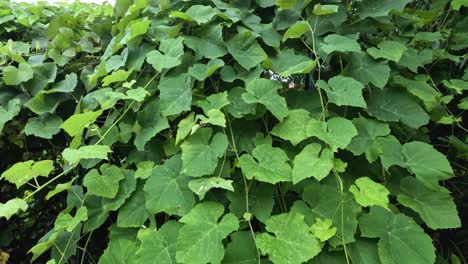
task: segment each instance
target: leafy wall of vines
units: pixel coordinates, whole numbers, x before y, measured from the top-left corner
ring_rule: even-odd
[[[466,174],[467,138],[462,116],[468,107],[468,71],[466,67],[468,42],[468,1],[361,0],[357,1],[268,0],[224,1],[118,0],[115,7],[80,4],[53,6],[0,2],[0,184],[0,257],[18,263],[34,261],[41,263],[278,263],[415,263],[446,263],[447,247],[438,241],[439,234],[462,226],[449,179]],[[455,250],[451,261],[464,257]]]

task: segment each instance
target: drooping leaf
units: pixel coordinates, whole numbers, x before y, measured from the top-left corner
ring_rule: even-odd
[[[375,61],[369,56],[363,53],[350,53],[350,62],[345,70],[346,74],[361,82],[362,84],[366,85],[369,83],[371,83],[377,87],[382,88],[385,86],[390,76],[390,68],[387,64],[381,63]]]
[[[286,49],[279,52],[275,57],[267,59],[264,63],[264,65],[276,72],[282,76],[287,77],[296,74],[304,74],[308,73],[314,69],[317,62],[305,56],[295,54],[292,49]]]
[[[361,50],[360,46],[355,40],[345,36],[334,34],[332,34],[325,37],[323,46],[322,44],[320,48],[320,49],[324,51],[326,54],[331,54],[331,53],[336,51],[341,52],[360,52]]]
[[[358,7],[358,13],[361,19],[364,19],[368,17],[379,17],[388,15],[392,10],[398,11],[402,11],[405,6],[411,1],[409,0],[384,0],[380,1],[370,0],[363,0]]]
[[[283,121],[279,123],[272,129],[271,134],[279,137],[283,139],[288,140],[294,145],[298,144],[308,137],[306,130],[307,125],[310,119],[309,112],[303,109],[293,109],[295,110],[290,110],[288,115]]]
[[[182,56],[184,52],[183,45],[183,38],[179,37],[174,39],[166,39],[162,40],[159,48],[163,53],[157,50],[154,50],[148,53],[146,58],[147,62],[153,66],[153,68],[160,72],[164,69],[170,69],[181,64],[182,62]]]
[[[144,108],[144,109],[137,114],[137,119],[139,126],[136,132],[134,143],[138,150],[144,150],[146,143],[163,130],[169,127],[168,119],[163,115],[161,110],[162,106],[160,102],[156,100],[151,100]]]
[[[5,124],[9,121],[13,119],[16,115],[18,115],[21,109],[20,106],[20,100],[18,99],[9,100],[6,108],[3,108],[0,104],[0,134],[1,134]]]
[[[385,136],[389,134],[390,130],[388,124],[379,122],[372,119],[368,119],[361,117],[352,120],[359,134],[353,138],[351,142],[348,146],[347,149],[351,151],[355,155],[360,155],[366,152],[372,145],[376,138]]]
[[[76,136],[81,135],[85,127],[86,127],[90,124],[95,122],[98,117],[103,113],[102,110],[98,110],[100,111],[91,111],[72,115],[66,120],[65,120],[61,126],[70,136]]]
[[[230,235],[231,241],[226,247],[225,255],[222,263],[231,264],[236,264],[240,263],[247,264],[258,264],[258,258],[257,253],[256,246],[251,233],[246,231],[238,231]]]
[[[6,85],[19,85],[19,84],[27,81],[33,78],[34,73],[32,68],[29,64],[25,63],[21,63],[16,67],[12,66],[8,66],[3,69],[2,70],[3,80]]]
[[[368,49],[367,52],[370,55],[375,59],[382,58],[398,62],[406,50],[407,49],[405,45],[399,42],[395,41],[381,41],[377,46],[377,48],[373,47]]]

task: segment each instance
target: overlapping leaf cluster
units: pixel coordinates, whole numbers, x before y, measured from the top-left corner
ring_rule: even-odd
[[[455,176],[448,159],[433,146],[430,129],[437,125],[463,131],[461,114],[467,109],[468,72],[465,65],[468,42],[466,1],[363,0],[359,1],[266,0],[235,1],[207,0],[194,1],[118,0],[115,7],[78,4],[56,7],[1,3],[0,60],[1,65],[0,112],[2,191],[0,213],[7,235],[16,233],[12,220],[23,222],[42,204],[56,208],[49,224],[40,228],[41,237],[29,251],[32,260],[43,259],[49,263],[66,263],[72,259],[90,262],[98,256],[100,263],[382,263],[434,263],[437,254],[430,231],[462,227],[451,193],[442,182]],[[466,147],[466,142],[451,136],[450,141]],[[91,249],[100,244],[106,246],[104,251]]]

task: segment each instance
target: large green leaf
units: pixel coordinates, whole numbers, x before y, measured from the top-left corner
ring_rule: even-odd
[[[62,156],[64,160],[71,164],[76,163],[84,159],[95,159],[108,160],[108,154],[113,151],[106,145],[91,145],[89,146],[83,146],[77,149],[66,148],[62,153]]]
[[[413,177],[406,177],[401,180],[400,185],[400,193],[397,197],[399,203],[416,211],[430,228],[434,229],[447,228],[457,228],[462,226],[457,211],[455,204],[448,190],[443,187],[433,189],[427,187]]]
[[[283,121],[279,123],[272,129],[271,134],[279,137],[283,139],[288,140],[294,145],[297,145],[308,137],[306,130],[307,125],[310,119],[309,112],[303,109],[293,109],[295,110],[290,110],[288,115]]]
[[[170,221],[165,223],[162,227],[157,230],[149,228],[147,229],[141,229],[138,234],[138,238],[141,243],[136,253],[135,260],[136,263],[154,263],[169,264],[176,263],[176,240],[179,234],[179,231],[182,225],[174,221]]]
[[[336,236],[332,237],[329,241],[330,244],[335,247],[343,243],[350,243],[355,241],[355,235],[358,223],[357,218],[358,213],[361,211],[361,207],[353,201],[351,193],[345,192],[341,192],[333,186],[311,182],[307,186],[304,190],[302,197],[303,200],[297,200],[291,209],[291,211],[303,214],[306,218],[306,222],[310,225],[314,223],[316,218],[325,219],[331,219],[334,227],[337,227],[337,231]]]
[[[379,17],[388,15],[391,10],[402,11],[405,6],[411,1],[409,0],[363,0],[358,7],[358,13],[362,20],[368,17]]]
[[[61,118],[55,115],[46,114],[38,117],[32,118],[28,120],[28,122],[24,128],[25,135],[32,135],[43,138],[48,139],[52,139],[52,136],[57,134],[60,132],[61,126],[63,122]]]
[[[8,66],[3,69],[2,70],[3,80],[6,85],[19,85],[19,84],[27,81],[33,78],[34,73],[32,68],[29,64],[25,63],[21,63],[16,67],[12,66]]]
[[[446,157],[428,144],[423,142],[414,141],[409,143],[404,144],[402,150],[404,158],[404,161],[409,170],[414,173],[419,180],[432,185],[437,183],[437,181],[448,179],[454,176],[453,171]]]
[[[227,214],[222,217],[224,210],[223,205],[213,202],[204,202],[197,205],[186,215],[179,220],[184,225],[181,229],[177,241],[177,249],[176,256],[177,262],[184,263],[202,264],[210,262],[213,263],[220,263],[224,256],[224,247],[222,242],[229,234],[238,229],[239,223],[236,217],[231,214]]]
[[[4,179],[16,185],[17,189],[18,188],[26,184],[31,180],[41,176],[46,177],[52,172],[54,168],[52,160],[45,160],[37,161],[29,160],[24,162],[18,162],[2,173],[0,179]]]
[[[179,37],[180,38],[162,40],[159,48],[163,53],[157,50],[154,50],[148,53],[146,58],[147,62],[153,66],[153,68],[160,72],[164,69],[169,69],[179,65],[182,63],[182,56],[184,52],[183,47],[183,38]]]
[[[118,192],[119,188],[119,182],[125,178],[124,174],[122,170],[115,165],[103,164],[100,168],[100,172],[96,169],[92,170],[86,174],[83,181],[83,185],[87,188],[89,194],[95,195],[108,198],[115,198]]]
[[[189,176],[196,177],[212,174],[214,171],[218,163],[218,159],[224,154],[227,148],[228,144],[227,138],[225,134],[219,133],[213,134],[211,129],[205,128],[207,129],[200,129],[181,145],[183,166],[182,167],[182,173]]]
[[[308,57],[301,55],[294,54],[294,50],[290,49],[285,49],[280,51],[276,56],[265,61],[264,67],[270,68],[274,71],[283,76],[287,77],[294,74],[303,74],[311,72],[315,68],[316,62]]]
[[[26,211],[28,207],[28,204],[23,200],[18,198],[14,198],[14,199],[9,200],[5,203],[0,203],[0,218],[6,218],[6,220],[9,220],[12,216],[16,214],[20,211]]]
[[[100,110],[98,111],[91,111],[72,115],[66,120],[65,120],[61,126],[70,136],[79,136],[88,125],[94,123],[96,120],[103,112],[104,111]]]
[[[399,121],[413,128],[418,128],[428,123],[429,121],[429,117],[419,103],[408,94],[398,89],[392,88],[384,88],[386,89],[374,91],[371,95],[368,102],[368,113],[384,121]]]
[[[350,56],[350,62],[346,68],[345,72],[350,76],[359,81],[366,86],[369,83],[371,83],[377,87],[382,88],[386,85],[390,75],[390,68],[387,64],[381,63],[375,61],[369,56],[363,53],[352,53]]]
[[[160,91],[160,99],[161,111],[164,116],[168,116],[178,114],[184,111],[190,110],[191,103],[192,99],[192,82],[193,82],[188,74],[181,74],[181,75],[165,77],[161,80],[158,87]]]
[[[328,84],[322,80],[318,81],[316,85],[320,88],[326,91],[329,101],[339,106],[347,105],[365,108],[367,107],[366,103],[362,95],[362,91],[364,88],[363,84],[356,80],[352,78],[340,76],[336,76],[328,80]]]
[[[435,259],[434,247],[430,238],[421,227],[416,224],[411,218],[402,214],[394,214],[380,207],[372,207],[369,214],[362,216],[359,221],[359,228],[363,237],[376,238],[380,238],[378,243],[380,260],[383,264],[412,263],[419,264],[434,263]]]
[[[319,144],[314,143],[304,147],[304,148],[294,159],[294,165],[292,177],[293,183],[297,183],[307,178],[312,177],[316,178],[319,181],[326,177],[330,172],[334,166],[334,157],[333,153],[330,149],[326,148],[322,149]]]
[[[161,110],[161,103],[156,100],[152,100],[145,106],[143,110],[138,113],[137,116],[138,127],[135,132],[136,134],[134,141],[134,143],[138,150],[143,150],[147,142],[154,137],[160,132],[170,126],[166,117],[162,115]]]
[[[309,228],[310,228],[304,221],[304,216],[298,213],[292,213],[277,215],[271,217],[266,223],[266,231],[270,232],[257,235],[257,244],[262,253],[269,256],[269,259],[275,263],[282,264],[287,264],[302,263],[311,259],[321,251],[321,247],[317,239],[310,233]]]
[[[381,41],[377,46],[377,48],[372,47],[367,50],[367,53],[376,59],[381,58],[382,58],[398,62],[406,50],[406,46],[403,44],[399,42],[395,41]]]
[[[193,35],[189,36],[184,36],[184,43],[191,49],[195,51],[195,55],[197,59],[204,57],[211,59],[217,58],[222,56],[227,53],[227,49],[222,37],[222,26],[219,24],[215,24],[211,25],[208,25],[204,27],[200,28],[194,30]]]
[[[236,35],[225,43],[229,52],[240,65],[247,70],[251,69],[267,59],[267,55],[260,45],[257,42],[253,33],[249,31],[244,31]]]
[[[255,103],[259,103],[263,105],[281,122],[288,114],[288,110],[285,99],[279,95],[278,96],[277,90],[281,89],[282,85],[278,82],[273,80],[262,79],[258,79],[248,83],[246,89],[247,93],[242,94],[242,98],[245,102],[250,104]]]
[[[273,184],[280,182],[287,182],[292,180],[292,169],[288,163],[289,159],[285,152],[281,149],[272,147],[271,145],[263,144],[258,146],[252,151],[252,155],[246,154],[242,155],[239,160],[239,164],[243,172],[248,179],[252,179],[254,178],[259,181],[266,182]]]
[[[191,190],[189,189],[188,184],[191,178],[181,173],[182,165],[182,160],[180,155],[175,155],[168,160],[162,165],[156,166],[147,180],[144,189],[146,203],[146,207],[150,213],[154,213],[165,212],[169,214],[184,215],[190,211],[195,203],[195,199]]]
[[[237,264],[241,263],[246,264],[258,264],[258,259],[257,252],[255,242],[252,236],[252,233],[245,231],[241,231],[230,234],[231,241],[226,247],[225,256],[222,263],[229,264]]]
[[[389,209],[388,208],[389,201],[388,196],[390,193],[384,186],[380,184],[375,182],[368,177],[362,177],[355,180],[355,185],[350,186],[349,190],[353,195],[355,200],[361,205],[365,207],[376,205]]]
[[[1,134],[5,124],[9,121],[13,119],[16,115],[18,115],[21,109],[20,104],[20,100],[18,99],[9,100],[6,108],[3,108],[0,104],[0,134]]]
[[[353,119],[353,123],[357,129],[358,135],[353,138],[347,149],[351,151],[355,155],[360,155],[364,153],[369,150],[369,149],[378,137],[382,137],[388,135],[390,131],[388,124],[376,121],[376,120],[360,117]]]
[[[341,52],[360,52],[361,50],[359,43],[358,43],[353,39],[346,36],[343,36],[335,34],[331,34],[324,38],[324,44],[321,45],[320,48],[322,50],[327,54],[331,54],[331,53],[336,51]]]

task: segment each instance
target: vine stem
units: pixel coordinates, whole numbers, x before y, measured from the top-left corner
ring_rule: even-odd
[[[333,170],[333,172],[337,180],[341,196],[341,201],[340,205],[341,209],[341,240],[342,242],[345,255],[346,261],[347,264],[350,264],[349,257],[348,253],[345,239],[344,234],[344,205],[343,194],[344,196],[343,189],[344,191],[343,183],[341,179],[341,178],[336,170]]]
[[[245,176],[243,172],[241,170],[244,185],[245,199],[246,212],[249,216],[249,219],[245,219],[247,222],[256,248],[257,254],[257,260],[259,264],[261,263],[261,256],[257,244],[255,233],[252,226],[250,217],[251,215],[249,207],[249,185]],[[232,128],[231,122],[228,116],[225,111],[224,111],[229,128],[229,130],[231,138],[231,147],[235,154],[238,161],[240,158],[237,149]]]

